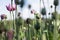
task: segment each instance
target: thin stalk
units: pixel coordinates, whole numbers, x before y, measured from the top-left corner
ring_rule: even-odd
[[[15,29],[14,26],[14,13],[13,16],[13,31]]]
[[[29,23],[28,25],[28,40],[30,40],[30,38],[29,35],[30,37],[29,32]]]
[[[55,22],[54,27],[54,35],[53,40],[57,40],[57,20],[57,16],[56,17],[56,19],[53,21]],[[58,15],[57,14],[56,11],[56,5],[55,8],[55,15]]]
[[[13,20],[13,31],[14,29],[14,17],[13,10],[12,8]],[[11,6],[13,6],[13,0],[11,0]],[[13,39],[12,40],[14,39],[14,32],[13,35]]]
[[[56,12],[56,5],[55,7],[55,14]]]
[[[19,32],[18,34],[18,28],[17,27],[19,26],[16,25],[17,19],[17,4],[16,6],[15,15],[15,19],[13,23],[14,27],[14,29],[17,29],[15,30],[16,34],[16,40],[18,40],[18,36]],[[14,14],[13,13],[13,15],[14,15]]]
[[[47,35],[46,39],[49,40],[48,28],[47,23],[46,24],[47,30],[46,37]],[[46,23],[47,21],[47,14],[46,16]]]
[[[17,26],[16,28],[16,40],[18,40],[18,34],[19,30]]]
[[[12,20],[11,17],[12,19],[11,12],[10,10],[10,27],[9,29],[11,29],[12,22],[11,21]]]
[[[55,22],[54,26],[55,24],[54,29],[54,35],[53,40],[57,40],[57,27],[56,23],[58,22],[54,21]]]
[[[38,40],[42,40],[42,26],[41,17],[40,20],[40,26],[41,24],[40,31],[40,39]]]
[[[31,36],[34,36],[35,35],[34,30],[34,19],[33,22],[33,32],[32,30],[33,35]]]
[[[44,0],[42,0],[44,8],[45,8]]]
[[[56,5],[55,8],[55,18],[54,23],[55,21],[54,28],[54,35],[53,40],[57,40],[57,21],[56,10]]]

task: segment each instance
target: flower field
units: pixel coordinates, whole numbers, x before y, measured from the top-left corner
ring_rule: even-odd
[[[22,11],[24,4],[24,0],[18,1],[20,0],[14,0],[15,4],[13,4],[13,0],[11,0],[11,4],[7,5],[6,6],[7,12],[8,10],[10,14],[10,18],[9,19],[11,20],[7,20],[7,15],[5,14],[1,14],[0,17],[1,18],[0,23],[0,40],[60,40],[60,13],[59,15],[56,9],[59,4],[59,1],[58,3],[59,0],[54,0],[53,5],[54,3],[55,8],[54,6],[54,12],[50,13],[49,11],[48,15],[52,15],[51,16],[51,18],[47,18],[49,16],[46,16],[47,14],[45,13],[47,13],[45,5],[43,6],[45,7],[41,9],[40,13],[39,13],[35,10],[33,9],[29,12],[34,15],[34,18],[33,19],[29,18],[28,18],[24,20],[21,16],[22,13],[20,12],[18,12],[17,7],[17,5],[20,5],[21,11]],[[31,5],[30,3],[28,6],[29,11],[30,10],[32,6]],[[50,7],[52,11],[53,6],[51,5]],[[42,3],[44,4],[44,0],[42,0],[43,2]],[[15,14],[14,16],[14,12],[15,10]],[[42,15],[43,17],[41,17]],[[46,17],[45,19],[45,15]],[[12,18],[13,16],[13,20]],[[41,0],[40,0],[40,1],[41,1]]]

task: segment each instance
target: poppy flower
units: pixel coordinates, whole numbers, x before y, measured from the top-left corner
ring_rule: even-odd
[[[12,11],[12,8],[10,4],[7,6],[6,7],[8,11]]]
[[[13,11],[16,10],[16,5],[13,5],[12,8]]]
[[[7,15],[3,14],[1,16],[2,21],[3,19],[7,19]]]
[[[2,14],[1,17],[1,19],[4,19],[4,15],[6,14]]]
[[[7,6],[6,7],[8,11],[12,11],[16,10],[16,5],[10,5],[10,4]]]

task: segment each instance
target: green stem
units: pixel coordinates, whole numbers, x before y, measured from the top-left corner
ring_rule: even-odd
[[[54,32],[54,36],[53,40],[57,40],[57,23],[56,25],[57,22],[55,20]]]
[[[28,25],[28,40],[31,40],[31,37],[30,34],[31,36],[30,32],[29,23]]]
[[[19,28],[20,27],[16,26],[16,40],[18,40]]]
[[[55,14],[56,12],[56,5],[55,7]]]

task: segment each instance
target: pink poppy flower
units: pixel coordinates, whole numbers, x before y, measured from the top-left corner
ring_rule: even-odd
[[[12,11],[16,10],[16,5],[10,5],[10,4],[7,6],[6,7],[8,11]]]
[[[13,11],[16,10],[16,5],[13,5],[12,8]]]
[[[10,4],[7,6],[6,7],[8,11],[12,11],[12,6]]]

